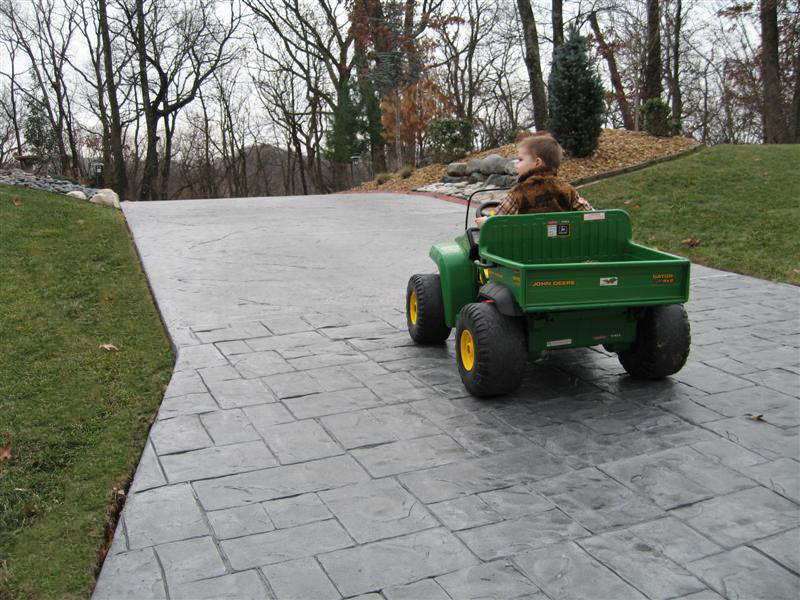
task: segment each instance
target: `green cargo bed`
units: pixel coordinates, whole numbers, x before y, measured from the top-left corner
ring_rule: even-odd
[[[483,262],[492,265],[484,272],[488,280],[501,283],[511,290],[520,307],[526,312],[538,312],[683,303],[688,300],[690,262],[686,259],[635,244],[631,238],[630,216],[622,210],[549,213],[492,217],[485,222],[480,232],[479,253]]]

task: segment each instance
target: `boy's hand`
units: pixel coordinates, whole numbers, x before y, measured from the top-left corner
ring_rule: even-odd
[[[475,219],[475,221],[476,227],[480,228],[484,222],[485,222],[488,217],[479,217]]]

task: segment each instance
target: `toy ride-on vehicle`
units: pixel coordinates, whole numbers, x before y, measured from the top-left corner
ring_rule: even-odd
[[[624,369],[635,378],[658,379],[678,372],[688,359],[691,331],[683,303],[689,299],[689,260],[632,243],[630,216],[623,210],[599,210],[584,212],[541,213],[488,218],[481,229],[467,227],[464,234],[449,242],[436,244],[429,250],[439,274],[414,274],[408,282],[406,303],[408,331],[417,344],[444,343],[454,326],[458,371],[467,390],[475,396],[492,396],[511,392],[520,385],[527,359],[537,359],[544,351],[602,345],[607,351],[616,352]],[[498,202],[484,202],[476,213],[484,217]]]

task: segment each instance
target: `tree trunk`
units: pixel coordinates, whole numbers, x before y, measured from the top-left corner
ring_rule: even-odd
[[[380,103],[373,85],[369,79],[369,75],[366,56],[366,46],[359,40],[356,44],[356,56],[354,60],[357,80],[368,123],[368,133],[370,146],[371,166],[373,173],[386,172],[385,141],[382,134]]]
[[[555,49],[563,43],[563,0],[552,0],[552,15],[553,37],[553,48]]]
[[[158,118],[150,100],[150,96],[146,57],[147,49],[147,39],[145,35],[144,8],[144,0],[136,0],[136,37],[135,44],[138,58],[140,91],[142,95],[142,108],[145,116],[146,134],[146,153],[139,194],[140,200],[150,200],[154,199],[156,180],[158,173],[157,143],[158,139],[157,132]]]
[[[517,0],[517,4],[523,29],[525,48],[525,62],[529,77],[535,125],[537,130],[546,129],[548,120],[547,100],[541,68],[537,28],[531,6],[530,0]]]
[[[660,98],[663,92],[662,79],[661,47],[660,38],[660,11],[659,0],[647,0],[647,50],[645,72],[645,80],[643,102],[653,98]]]
[[[763,107],[764,139],[765,143],[785,143],[787,139],[780,78],[778,45],[779,39],[777,20],[777,0],[761,0],[760,17],[762,38],[761,57],[761,72],[764,92]]]
[[[796,53],[794,61],[794,68],[795,82],[793,94],[790,122],[791,128],[791,143],[800,143],[800,53]]]
[[[171,175],[172,144],[176,123],[176,112],[169,115],[163,115],[164,127],[164,150],[160,172],[160,189],[159,198],[164,199],[169,199],[169,182]]]
[[[613,90],[622,116],[624,128],[628,130],[635,130],[635,124],[617,65],[613,49],[607,43],[602,34],[597,19],[596,14],[593,10],[589,17],[590,23],[598,43],[602,56],[606,61],[609,69]]]
[[[292,127],[291,134],[292,142],[295,148],[295,152],[297,153],[297,160],[299,167],[303,195],[308,195],[308,191],[306,170],[302,155],[302,147],[296,127]]]
[[[672,103],[672,114],[674,130],[676,134],[680,134],[682,129],[682,98],[680,84],[680,39],[682,23],[682,0],[676,0],[676,7],[673,37],[672,62],[672,71],[670,79]]]

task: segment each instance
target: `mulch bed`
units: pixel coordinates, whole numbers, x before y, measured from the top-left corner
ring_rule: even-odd
[[[558,173],[567,181],[573,181],[609,171],[627,167],[684,152],[698,145],[698,141],[685,137],[658,138],[647,133],[613,129],[604,129],[601,134],[598,149],[594,155],[584,158],[566,157]],[[356,191],[385,191],[404,192],[439,182],[446,173],[447,164],[436,164],[414,170],[410,177],[404,179],[393,173],[392,178],[381,186],[374,181],[366,182],[355,188]],[[498,154],[505,157],[516,156],[516,144],[511,144],[470,155],[461,160],[466,161],[473,158],[482,158],[491,154]]]

